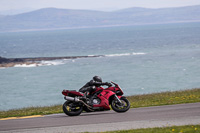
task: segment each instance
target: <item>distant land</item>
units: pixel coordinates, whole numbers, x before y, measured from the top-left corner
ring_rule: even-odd
[[[196,22],[200,21],[200,5],[196,6],[191,6],[172,8],[160,8],[156,9],[146,8],[141,8],[135,7],[116,11],[108,12],[99,11],[85,10],[58,9],[56,8],[46,8],[30,12],[14,15],[0,16],[0,32],[28,31],[31,30],[43,30],[62,29],[77,28],[98,27],[117,26],[132,25],[155,24],[173,23],[182,22]]]
[[[10,67],[14,67],[16,65],[27,65],[36,64],[36,66],[39,66],[40,62],[43,61],[61,60],[66,59],[71,59],[86,58],[101,57],[103,57],[103,55],[95,55],[91,56],[71,56],[55,57],[37,57],[21,58],[5,58],[0,56],[0,68],[3,67],[3,68]]]

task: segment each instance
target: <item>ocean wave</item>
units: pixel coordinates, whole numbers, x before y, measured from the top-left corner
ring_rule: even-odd
[[[104,56],[109,57],[121,56],[125,56],[138,55],[145,55],[147,53],[140,52],[136,53],[135,52],[131,53],[127,53],[115,54],[109,54]]]
[[[66,64],[68,61],[65,59],[61,60],[44,61],[37,62],[26,64],[18,64],[13,67],[35,67],[44,66],[48,66],[55,65],[53,66],[58,65]]]
[[[63,59],[64,60],[59,60],[45,61],[41,61],[39,64],[43,66],[47,66],[56,65],[60,65],[65,64],[67,60]]]
[[[96,55],[88,55],[88,57],[92,57]]]
[[[13,67],[37,67],[39,65],[35,63],[33,64],[17,64]]]
[[[31,63],[32,62],[21,64],[17,64],[13,67],[32,67],[47,66],[51,66],[62,65],[67,63],[70,62],[74,63],[75,61],[75,59],[61,59],[57,60],[52,60],[48,61],[42,60],[44,61],[39,61]],[[132,52],[134,53],[126,53],[116,54],[112,54],[97,56],[95,57],[109,57],[124,56],[139,55],[144,55],[147,53],[137,52],[139,53]],[[88,55],[89,58],[91,56],[92,57],[95,55]]]

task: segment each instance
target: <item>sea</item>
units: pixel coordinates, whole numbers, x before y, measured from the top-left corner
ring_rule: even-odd
[[[101,77],[105,83],[112,81],[118,83],[123,90],[125,96],[182,90],[196,88],[200,88],[200,22],[194,22],[192,23],[180,23],[162,24],[112,27],[83,28],[77,29],[50,30],[42,31],[35,31],[13,32],[0,33],[0,56],[8,58],[41,57],[81,56],[103,55],[102,57],[56,60],[50,61],[41,61],[39,65],[18,65],[8,68],[0,68],[0,111],[30,107],[50,106],[64,103],[65,101],[61,92],[65,89],[74,90],[78,90],[86,83],[91,80],[93,76],[97,75]]]

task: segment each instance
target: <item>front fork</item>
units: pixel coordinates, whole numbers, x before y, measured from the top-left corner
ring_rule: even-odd
[[[119,102],[121,106],[122,104],[122,102],[121,101],[116,94],[114,95],[117,101],[118,104]]]

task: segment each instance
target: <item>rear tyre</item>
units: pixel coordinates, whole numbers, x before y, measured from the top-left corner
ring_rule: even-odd
[[[121,103],[120,103],[115,99],[112,100],[111,105],[112,109],[115,111],[120,113],[128,111],[130,107],[130,104],[126,97],[121,97],[120,99]]]
[[[71,116],[76,116],[80,115],[83,110],[83,106],[79,103],[71,102],[73,101],[66,101],[63,105],[63,110],[66,115]]]

